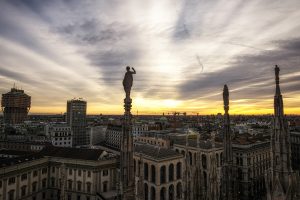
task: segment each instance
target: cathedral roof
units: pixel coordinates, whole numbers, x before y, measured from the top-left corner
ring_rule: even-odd
[[[141,153],[146,156],[155,159],[162,160],[176,157],[180,157],[183,156],[183,155],[179,153],[174,150],[165,148],[162,148],[155,146],[145,144],[143,145],[136,145],[135,148],[135,152],[137,153]]]

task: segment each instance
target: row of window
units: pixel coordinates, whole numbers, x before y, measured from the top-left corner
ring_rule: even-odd
[[[14,184],[16,182],[16,178],[14,177],[10,177],[8,180],[8,185]],[[21,175],[21,181],[27,180],[28,175],[26,174],[28,173],[25,173]],[[33,173],[33,177],[36,177],[38,175],[38,171],[36,170],[34,170]],[[46,174],[47,172],[47,168],[42,168],[42,174]],[[1,184],[0,182],[0,188],[2,187],[2,183],[0,180]]]

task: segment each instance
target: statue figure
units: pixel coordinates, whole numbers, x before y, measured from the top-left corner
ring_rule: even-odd
[[[126,95],[126,99],[130,99],[130,94],[131,88],[133,84],[133,78],[132,74],[136,74],[136,72],[134,68],[132,66],[132,70],[134,71],[130,71],[130,67],[128,65],[126,68],[127,72],[125,74],[123,81],[123,85]]]
[[[227,85],[224,85],[223,94],[224,107],[227,107],[225,108],[229,107],[229,94]]]

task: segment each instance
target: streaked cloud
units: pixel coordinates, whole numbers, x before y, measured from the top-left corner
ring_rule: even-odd
[[[74,97],[84,97],[88,102],[88,112],[93,113],[122,113],[123,89],[121,83],[126,65],[134,66],[137,71],[134,81],[133,96],[135,100],[133,109],[143,113],[156,113],[176,111],[186,111],[192,113],[209,113],[222,112],[222,101],[221,96],[222,88],[225,83],[230,86],[232,103],[231,108],[233,113],[272,113],[272,98],[274,91],[273,65],[277,64],[281,66],[282,84],[287,113],[300,113],[299,103],[300,49],[300,14],[298,10],[300,4],[297,0],[277,1],[268,0],[264,1],[256,0],[248,2],[240,0],[231,1],[219,0],[206,1],[202,0],[182,1],[165,0],[158,2],[148,0],[144,1],[131,0],[126,2],[118,0],[108,1],[90,1],[68,0],[40,1],[36,0],[14,1],[0,1],[0,73],[1,81],[0,92],[4,93],[15,83],[32,96],[32,112],[64,112],[66,101]]]

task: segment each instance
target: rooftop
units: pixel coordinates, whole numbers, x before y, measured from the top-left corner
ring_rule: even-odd
[[[99,160],[103,152],[103,150],[95,149],[88,149],[76,148],[58,147],[50,146],[45,148],[39,153],[44,156],[54,157],[58,157],[74,159],[88,160],[92,160],[96,161]]]
[[[170,149],[162,148],[156,146],[148,145],[136,145],[135,148],[135,152],[137,153],[141,153],[147,156],[152,158],[161,160],[162,159],[172,158],[175,157],[181,156],[183,155],[179,153],[174,150]]]

